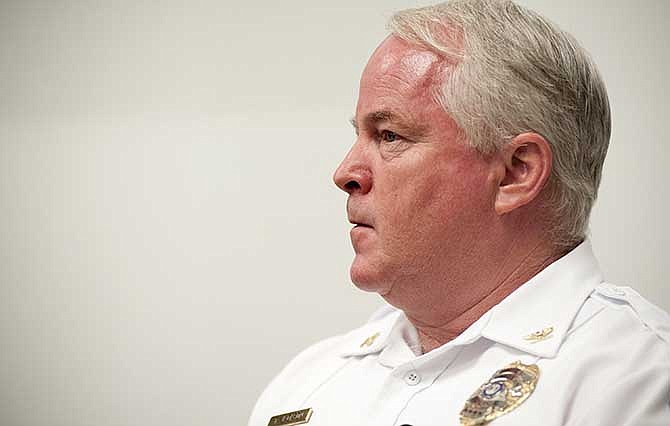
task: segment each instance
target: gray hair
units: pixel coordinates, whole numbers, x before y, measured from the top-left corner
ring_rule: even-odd
[[[573,37],[543,17],[508,0],[456,0],[432,6],[401,11],[390,18],[389,29],[393,34],[409,42],[420,44],[444,57],[446,74],[436,98],[463,131],[467,140],[474,148],[483,153],[494,153],[515,136],[525,132],[534,132],[543,136],[551,146],[553,157],[552,171],[546,188],[550,217],[545,218],[551,225],[551,239],[556,246],[564,248],[571,247],[585,238],[591,208],[596,198],[611,132],[611,115],[605,86],[591,58]]]

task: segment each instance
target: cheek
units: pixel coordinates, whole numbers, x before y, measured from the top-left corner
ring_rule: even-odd
[[[455,166],[442,168],[422,177],[416,175],[394,185],[394,190],[384,213],[399,235],[413,234],[417,236],[429,233],[442,232],[458,233],[481,223],[483,217],[493,211],[492,197],[484,174],[469,168]]]

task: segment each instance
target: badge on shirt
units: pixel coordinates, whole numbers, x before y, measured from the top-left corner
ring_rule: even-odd
[[[269,421],[268,426],[294,426],[303,424],[308,423],[310,419],[313,412],[312,408],[305,409],[273,416]]]
[[[517,361],[496,372],[487,383],[483,384],[467,401],[460,414],[460,426],[473,426],[484,425],[499,417],[512,411],[526,400],[533,392],[539,379],[540,369],[536,364],[526,365]]]

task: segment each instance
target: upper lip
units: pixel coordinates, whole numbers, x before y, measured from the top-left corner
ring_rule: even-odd
[[[360,205],[356,207],[356,204],[350,197],[347,201],[346,209],[347,211],[348,220],[351,224],[360,226],[373,227],[372,224],[373,223],[370,217]]]
[[[371,223],[372,222],[365,219],[355,215],[350,214],[348,217],[349,222],[354,225],[370,227],[372,227]]]

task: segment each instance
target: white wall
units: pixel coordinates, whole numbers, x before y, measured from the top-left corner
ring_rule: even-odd
[[[362,322],[380,301],[374,296],[358,292],[349,282],[347,268],[352,256],[344,210],[345,197],[329,181],[333,170],[354,139],[347,121],[354,109],[359,73],[375,45],[385,36],[384,25],[392,11],[419,4],[406,0],[320,2],[310,1],[266,1],[243,7],[226,1],[3,1],[0,11],[0,424],[9,426],[202,425],[243,425],[260,390],[296,351],[322,337],[345,331]],[[575,34],[594,55],[608,83],[614,112],[614,133],[600,198],[594,213],[593,240],[609,280],[635,286],[653,302],[670,310],[667,276],[669,150],[664,129],[668,118],[668,2],[662,1],[527,0],[522,2],[544,13]]]

